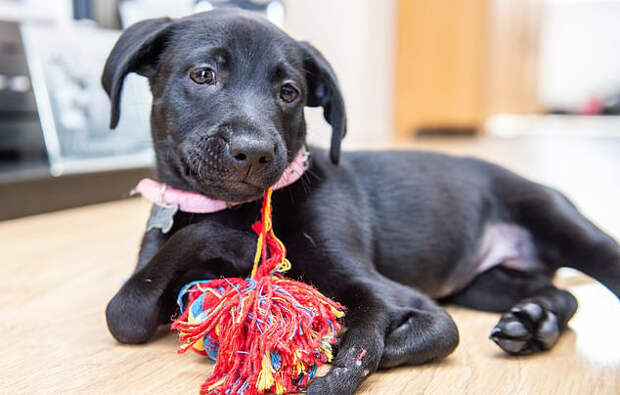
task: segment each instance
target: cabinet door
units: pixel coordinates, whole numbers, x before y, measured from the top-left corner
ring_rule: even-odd
[[[395,102],[395,121],[397,137],[403,138],[408,137],[422,129],[461,129],[481,131],[484,120],[493,113],[504,112],[514,113],[535,111],[537,107],[537,58],[541,0],[397,0],[397,12]]]

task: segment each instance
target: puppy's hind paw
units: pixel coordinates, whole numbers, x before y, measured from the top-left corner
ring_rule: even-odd
[[[498,323],[492,330],[490,337],[498,346],[508,353],[520,355],[527,354],[549,349],[555,344],[560,334],[557,316],[552,312],[546,309],[541,305],[534,302],[527,302],[516,305],[508,312],[502,315]]]

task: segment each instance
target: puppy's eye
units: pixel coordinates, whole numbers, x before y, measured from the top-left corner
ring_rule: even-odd
[[[203,66],[201,67],[196,67],[190,71],[190,77],[195,83],[200,84],[207,84],[211,85],[215,84],[216,80],[216,75],[215,70],[209,67]]]
[[[282,86],[280,90],[280,97],[284,102],[289,103],[294,102],[292,101],[296,100],[299,95],[299,91],[291,84],[287,83]]]

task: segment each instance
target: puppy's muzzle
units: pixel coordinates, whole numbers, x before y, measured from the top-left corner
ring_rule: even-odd
[[[233,184],[239,184],[257,189],[263,189],[276,182],[286,165],[285,150],[270,136],[252,131],[237,130],[208,136],[199,136],[187,140],[183,145],[181,154],[186,179],[202,186],[210,185],[232,190],[238,190],[238,185],[233,188]]]

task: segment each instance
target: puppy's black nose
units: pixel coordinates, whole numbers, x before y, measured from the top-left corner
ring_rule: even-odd
[[[250,165],[254,168],[262,167],[274,161],[276,146],[273,142],[248,137],[240,136],[231,140],[229,153],[236,166],[245,167]]]

